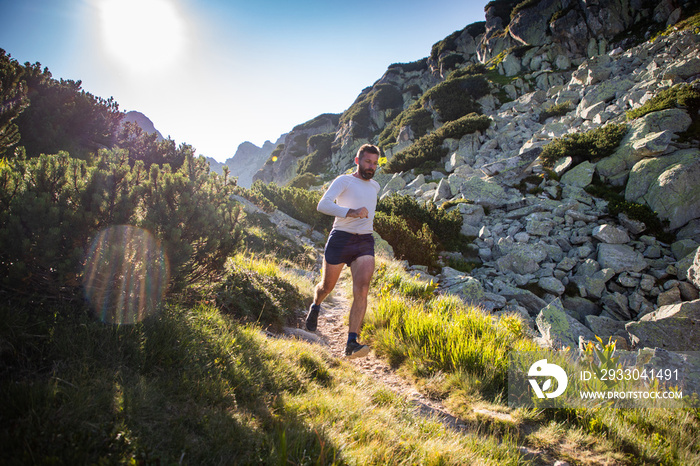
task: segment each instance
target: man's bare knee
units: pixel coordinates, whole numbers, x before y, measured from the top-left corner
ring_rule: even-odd
[[[356,296],[360,296],[365,297],[368,295],[369,291],[369,283],[365,284],[363,283],[361,284],[354,284],[353,287],[353,294]]]
[[[334,287],[334,285],[327,284],[323,282],[317,283],[316,290],[319,294],[326,295],[330,294]]]

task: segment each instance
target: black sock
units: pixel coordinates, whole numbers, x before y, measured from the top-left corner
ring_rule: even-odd
[[[352,341],[356,342],[357,340],[358,334],[353,332],[350,332],[348,335],[348,339],[347,343],[349,343]]]

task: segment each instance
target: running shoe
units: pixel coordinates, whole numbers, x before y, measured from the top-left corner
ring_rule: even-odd
[[[356,341],[351,341],[346,344],[345,356],[350,359],[352,359],[366,356],[369,354],[370,348],[368,345],[364,345],[360,344]]]
[[[317,305],[312,303],[310,307],[306,318],[305,325],[307,330],[312,332],[316,331],[317,327],[317,322],[320,309],[320,305]]]

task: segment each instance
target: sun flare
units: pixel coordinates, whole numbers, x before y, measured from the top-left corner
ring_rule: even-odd
[[[134,73],[150,73],[164,70],[175,63],[182,55],[185,43],[185,20],[172,0],[101,0],[99,7],[101,29],[105,52],[121,66]]]

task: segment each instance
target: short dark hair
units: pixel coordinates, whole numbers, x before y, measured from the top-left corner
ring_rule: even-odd
[[[380,156],[381,154],[379,147],[376,146],[371,144],[364,144],[358,149],[357,156],[358,160],[361,159],[364,154],[374,154]]]

